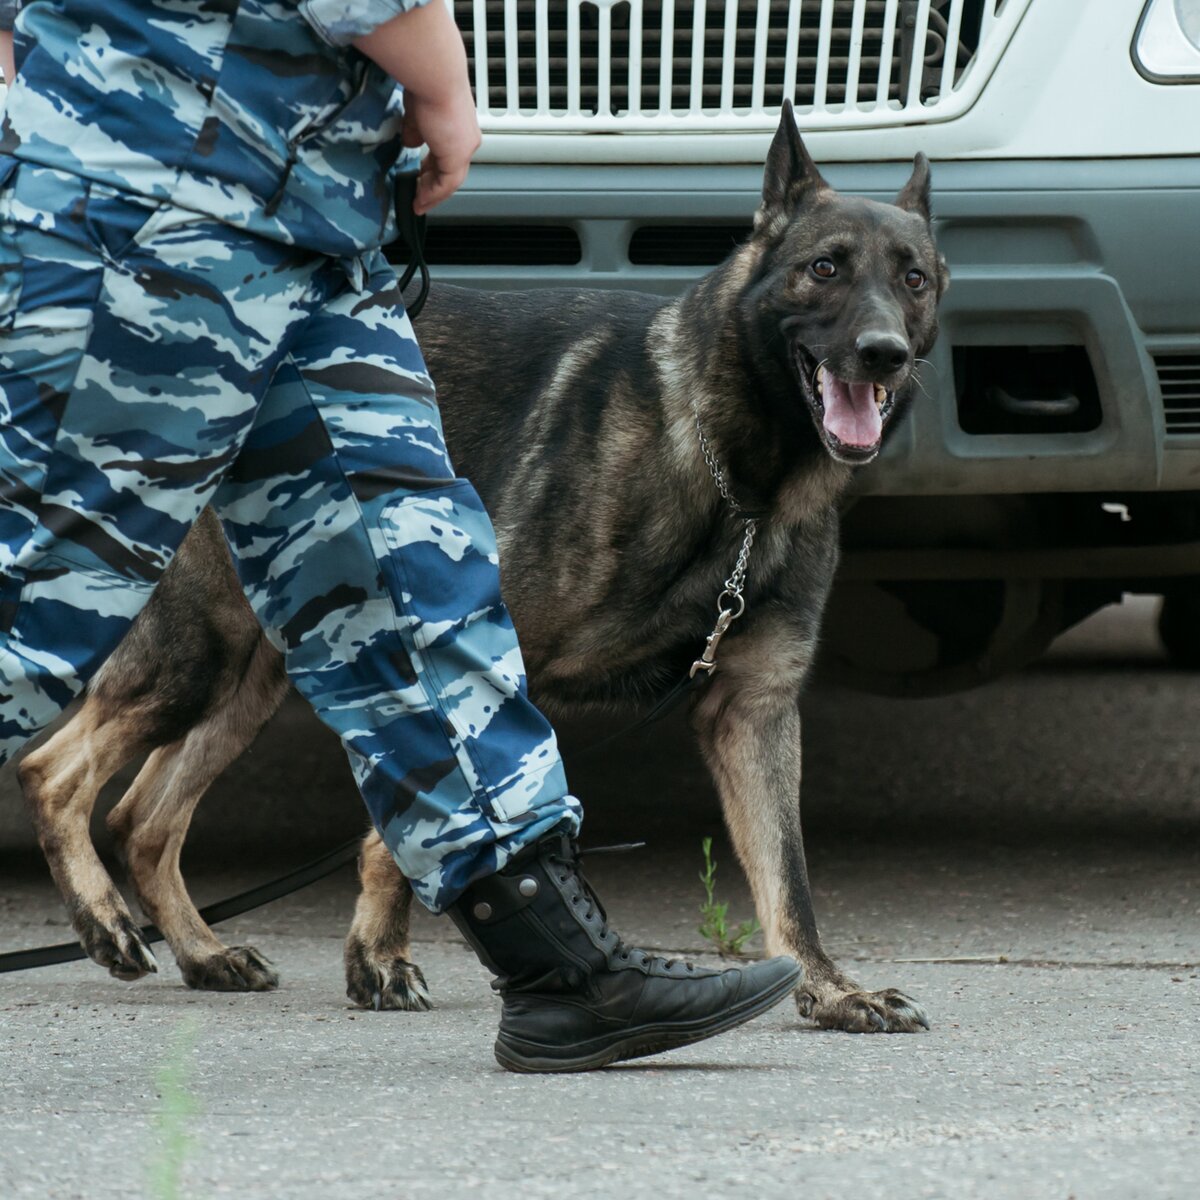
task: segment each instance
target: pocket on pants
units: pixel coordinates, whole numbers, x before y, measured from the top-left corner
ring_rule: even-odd
[[[384,507],[380,520],[388,553],[385,568],[394,589],[400,629],[427,700],[437,708],[473,765],[477,793],[492,820],[512,821],[529,813],[534,798],[542,794],[551,768],[560,765],[553,730],[527,698],[524,666],[513,626],[500,595],[498,559],[492,525],[474,488],[464,479],[406,496]]]
[[[396,604],[414,644],[420,651],[445,647],[494,609],[501,610],[496,542],[491,522],[473,486],[463,478],[411,494],[383,507],[380,518],[382,533],[398,573],[400,589]],[[515,639],[510,626],[504,637],[494,639],[493,651],[501,656]],[[476,637],[476,652],[486,651],[487,637]]]
[[[13,644],[40,654],[52,654],[59,663],[69,663],[80,680],[86,679],[115,648],[152,594],[154,583],[52,552],[37,557],[24,570],[15,604],[5,606],[8,633]]]

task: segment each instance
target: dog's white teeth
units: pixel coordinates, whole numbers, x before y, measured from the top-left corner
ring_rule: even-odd
[[[819,394],[823,394],[823,382],[825,374],[825,366],[819,365],[816,370],[815,379],[816,389]]]
[[[882,386],[877,384],[874,389],[875,399],[878,408],[882,409],[886,403],[887,397],[887,390]]]

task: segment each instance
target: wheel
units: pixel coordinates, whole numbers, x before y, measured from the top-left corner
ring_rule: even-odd
[[[979,686],[1038,657],[1068,622],[1064,617],[1063,587],[1058,581],[1013,579],[956,581],[948,580],[889,582],[844,581],[836,584],[827,607],[819,673],[827,682],[882,695],[931,696]]]
[[[1158,620],[1159,635],[1170,659],[1175,665],[1191,669],[1200,669],[1200,583],[1190,582],[1164,594]]]

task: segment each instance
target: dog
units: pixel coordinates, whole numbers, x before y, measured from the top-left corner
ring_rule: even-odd
[[[931,349],[948,274],[930,226],[930,166],[922,154],[893,204],[840,195],[823,180],[786,105],[765,165],[763,193],[748,240],[677,300],[610,290],[555,290],[502,294],[435,286],[420,324],[421,343],[439,391],[449,450],[483,497],[498,531],[504,593],[522,642],[532,697],[549,711],[648,702],[704,658],[710,677],[692,700],[691,724],[719,792],[728,831],[751,886],[769,954],[792,954],[805,968],[796,996],[800,1014],[822,1027],[861,1032],[915,1031],[929,1026],[921,1005],[895,989],[864,991],[823,952],[813,911],[800,822],[801,733],[798,698],[815,656],[823,608],[838,564],[838,504],[856,469],[874,458],[909,401],[915,361]],[[87,953],[123,980],[155,970],[154,960],[90,842],[87,820],[102,782],[138,754],[149,758],[109,818],[143,908],[163,932],[190,987],[256,991],[276,986],[275,971],[252,947],[225,947],[201,921],[179,875],[179,853],[194,807],[216,775],[246,747],[286,695],[284,669],[241,593],[215,516],[204,513],[123,644],[99,672],[74,719],[20,764],[21,780],[44,851]],[[374,833],[360,855],[362,889],[346,947],[348,995],[363,1007],[421,1009],[429,1004],[425,980],[409,956],[409,887]],[[756,525],[741,599],[725,586],[743,547],[748,518]],[[715,603],[723,593],[727,629],[714,628]]]

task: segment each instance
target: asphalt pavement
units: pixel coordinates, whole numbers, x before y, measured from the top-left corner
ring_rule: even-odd
[[[576,1077],[520,1077],[499,1070],[490,1056],[498,1008],[483,971],[444,921],[418,916],[414,950],[435,999],[431,1013],[368,1013],[349,1008],[342,992],[340,944],[354,904],[352,871],[220,927],[228,942],[255,944],[275,962],[284,980],[276,994],[230,995],[188,992],[165,951],[159,976],[126,986],[87,962],[0,977],[0,1197],[289,1198],[710,1196],[1084,1198],[1194,1197],[1200,1189],[1200,678],[1167,667],[1154,639],[1148,601],[1108,611],[1062,640],[1044,663],[975,693],[903,702],[817,689],[805,699],[805,824],[819,917],[828,949],[868,987],[900,986],[924,1002],[935,1024],[925,1035],[855,1036],[811,1030],[788,1004],[727,1036],[671,1054]],[[632,942],[699,957],[700,838],[716,836],[717,891],[736,920],[750,915],[748,892],[721,833],[720,812],[681,722],[675,721],[590,761],[576,753],[605,726],[565,727],[572,782],[587,804],[589,841],[646,839],[646,849],[588,864],[615,926]],[[198,816],[185,867],[199,903],[233,892],[354,833],[363,820],[338,749],[298,703],[289,703],[248,756],[221,779]],[[11,774],[0,778],[0,950],[67,939],[71,929],[30,837]]]

